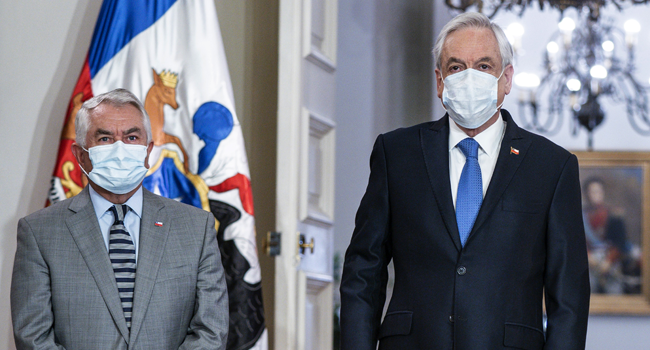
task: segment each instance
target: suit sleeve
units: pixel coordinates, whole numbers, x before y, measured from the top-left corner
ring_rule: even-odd
[[[545,274],[546,308],[548,318],[547,335],[545,349],[553,350],[562,349],[584,349],[586,336],[589,307],[590,289],[587,256],[583,221],[581,211],[581,198],[577,158],[572,154],[567,162],[559,179],[550,208],[547,233],[547,256]]]
[[[382,136],[380,135],[375,143],[370,160],[370,175],[368,185],[356,215],[355,226],[351,241],[346,253],[341,282],[341,309],[340,313],[341,333],[341,350],[376,350],[377,338],[386,295],[387,266],[391,258],[389,243],[389,221],[390,211],[388,190],[387,167]]]
[[[208,212],[204,234],[204,242],[199,265],[194,314],[190,322],[187,336],[179,349],[209,349],[226,350],[229,322],[229,308],[226,282],[217,241],[214,217]]]
[[[28,222],[23,218],[18,222],[17,247],[13,270],[11,288],[11,308],[14,336],[17,350],[38,349],[65,349],[60,345],[55,343],[54,331],[53,327],[54,317],[52,306],[49,269],[39,249],[36,239]]]

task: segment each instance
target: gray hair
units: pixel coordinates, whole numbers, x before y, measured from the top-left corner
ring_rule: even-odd
[[[147,140],[147,144],[151,142],[152,138],[151,126],[149,117],[139,99],[132,93],[125,89],[120,88],[98,95],[84,102],[76,115],[75,124],[76,143],[86,148],[86,138],[88,130],[90,126],[90,117],[94,109],[103,103],[116,107],[121,107],[127,105],[131,105],[140,111],[146,134]]]
[[[489,28],[494,34],[498,44],[502,62],[502,69],[511,64],[513,60],[513,49],[505,34],[499,25],[490,21],[488,17],[481,13],[475,12],[467,12],[459,15],[454,18],[445,25],[438,36],[433,51],[435,59],[436,68],[441,69],[441,56],[442,48],[447,36],[451,33],[458,30],[466,28]]]

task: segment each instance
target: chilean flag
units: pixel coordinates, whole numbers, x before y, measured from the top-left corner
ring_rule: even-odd
[[[141,99],[151,120],[154,148],[149,160],[151,166],[143,185],[152,192],[202,208],[213,213],[218,222],[218,239],[227,279],[230,303],[230,326],[227,349],[267,349],[267,335],[262,304],[261,275],[255,240],[254,215],[250,177],[241,128],[235,112],[233,94],[215,8],[212,0],[105,0],[100,11],[87,58],[69,103],[47,204],[74,196],[88,183],[70,150],[75,137],[75,116],[82,103],[95,95],[125,87]]]

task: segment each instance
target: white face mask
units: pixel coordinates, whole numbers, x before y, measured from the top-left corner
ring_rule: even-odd
[[[82,148],[89,153],[89,157],[93,166],[92,172],[88,173],[81,167],[82,170],[93,183],[114,194],[125,194],[136,188],[144,178],[148,170],[144,163],[147,156],[147,147],[142,145],[124,144],[121,140],[112,144],[96,146],[89,149]]]
[[[478,71],[470,68],[458,73],[447,76],[444,80],[444,89],[442,95],[442,102],[450,117],[459,125],[468,129],[475,129],[479,127],[489,120],[498,110],[497,104],[498,94],[498,81],[503,73],[497,78],[490,74]]]

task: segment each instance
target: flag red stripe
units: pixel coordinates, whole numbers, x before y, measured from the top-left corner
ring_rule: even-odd
[[[225,192],[229,191],[233,189],[239,189],[239,194],[240,198],[243,208],[246,212],[252,216],[254,216],[252,190],[249,179],[244,175],[239,173],[217,185],[209,187],[212,190],[216,192]]]

